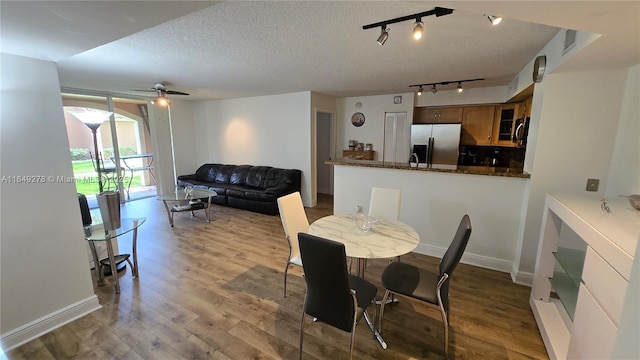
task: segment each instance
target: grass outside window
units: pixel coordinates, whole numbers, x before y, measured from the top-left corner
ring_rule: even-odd
[[[74,175],[77,192],[87,195],[90,195],[99,193],[99,184],[97,178],[97,173],[94,168],[92,160],[78,160],[76,161],[72,161]],[[141,180],[142,172],[134,172],[130,188],[141,186],[142,182]],[[126,188],[131,174],[129,171],[123,171],[124,175],[123,179],[123,184]],[[104,173],[103,176],[103,190],[106,190],[108,185]],[[110,186],[110,190],[116,190],[114,185],[111,181]]]

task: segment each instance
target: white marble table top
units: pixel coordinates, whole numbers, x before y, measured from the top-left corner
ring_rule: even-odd
[[[346,255],[350,257],[365,259],[390,258],[403,255],[415,249],[419,243],[419,236],[415,230],[402,222],[379,219],[373,225],[369,231],[360,231],[351,215],[346,214],[342,215],[333,215],[321,218],[310,225],[309,234],[344,243]]]

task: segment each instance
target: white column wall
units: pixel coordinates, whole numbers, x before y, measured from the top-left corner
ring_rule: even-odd
[[[616,137],[613,156],[611,160],[611,166],[607,183],[606,196],[611,197],[622,195],[640,194],[640,99],[640,64],[629,69],[626,84],[622,106],[620,120]]]
[[[539,118],[534,113],[533,119],[538,119],[536,139],[528,138],[535,143],[535,147],[528,147],[527,154],[532,174],[529,193],[526,202],[526,218],[518,274],[531,276],[534,271],[541,226],[545,195],[549,192],[573,193],[598,198],[603,197],[607,186],[609,172],[627,79],[627,71],[623,69],[553,74],[547,75],[542,83],[536,85],[535,94],[541,98]],[[598,192],[589,192],[585,191],[587,178],[601,179]]]
[[[5,54],[1,54],[1,131],[0,174],[4,179],[0,185],[0,279],[2,286],[0,294],[0,332],[2,339],[2,347],[6,350],[21,344],[99,308],[99,303],[93,291],[92,279],[87,262],[80,210],[74,183],[57,181],[58,177],[73,178],[70,153],[64,118],[60,87],[55,63]],[[44,176],[45,182],[29,183],[15,183],[14,177]]]

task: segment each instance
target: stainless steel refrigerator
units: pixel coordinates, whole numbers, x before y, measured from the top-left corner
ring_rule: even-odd
[[[411,126],[411,147],[410,152],[416,155],[418,161],[416,164],[414,155],[410,161],[412,166],[447,169],[457,169],[461,124],[416,124]]]

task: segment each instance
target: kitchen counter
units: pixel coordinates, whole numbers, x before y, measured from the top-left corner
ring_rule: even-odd
[[[464,174],[496,176],[522,178],[530,178],[531,174],[520,172],[515,172],[515,170],[505,167],[466,166],[458,166],[457,170],[449,169],[442,169],[418,167],[410,167],[408,163],[386,163],[379,161],[355,160],[353,159],[344,158],[325,161],[325,164],[332,165],[342,165],[358,167],[381,168],[397,169],[415,171],[439,172]]]

